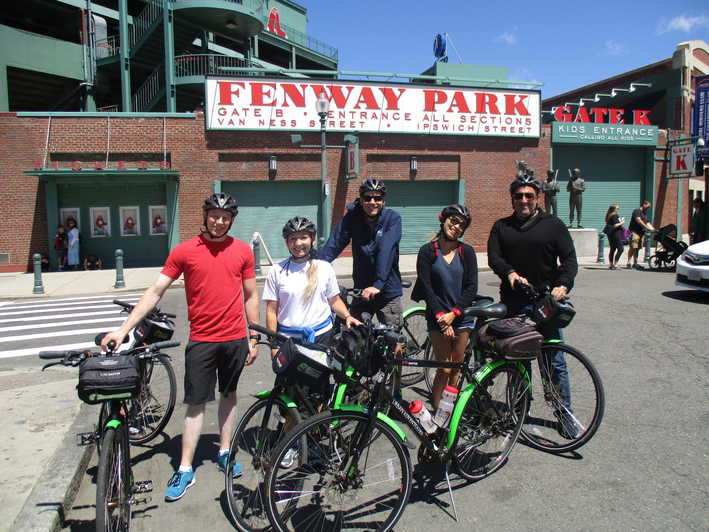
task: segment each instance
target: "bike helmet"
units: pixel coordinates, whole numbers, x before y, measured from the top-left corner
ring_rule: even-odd
[[[381,180],[373,178],[369,178],[362,183],[359,188],[359,192],[360,196],[367,192],[378,192],[385,196],[387,190],[385,184]]]
[[[284,240],[291,234],[297,232],[308,232],[314,240],[317,231],[314,223],[307,218],[296,216],[287,221],[283,228],[282,233]]]
[[[541,190],[541,185],[539,181],[532,176],[524,174],[517,177],[510,185],[510,194],[512,194],[518,189],[522,187],[528,186],[534,188],[538,194]]]
[[[216,193],[204,200],[203,207],[203,211],[207,211],[216,209],[229,211],[235,218],[238,213],[238,207],[235,199],[230,195],[226,193]]]
[[[471,215],[469,210],[464,205],[456,204],[452,204],[443,208],[443,209],[439,215],[439,220],[441,224],[448,218],[452,216],[459,216],[465,219],[466,223],[465,228],[469,226],[471,222]]]

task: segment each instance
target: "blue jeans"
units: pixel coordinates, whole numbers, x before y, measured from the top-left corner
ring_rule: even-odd
[[[566,361],[563,352],[559,351],[555,351],[551,358],[552,376],[551,374],[552,382],[559,392],[562,405],[571,411],[571,392]],[[541,326],[538,331],[543,335],[544,340],[557,339],[563,341],[563,334],[561,329],[553,327]],[[511,316],[522,314],[531,310],[531,304],[516,304],[513,302],[506,302],[508,309],[508,315]],[[531,376],[531,362],[525,362],[525,367]]]

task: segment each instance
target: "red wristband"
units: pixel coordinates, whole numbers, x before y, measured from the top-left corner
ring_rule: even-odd
[[[437,319],[438,319],[442,316],[446,314],[444,312],[440,312],[435,315],[436,320]]]
[[[454,307],[450,310],[457,316],[455,317],[459,317],[463,315],[462,314],[461,310],[456,307]]]

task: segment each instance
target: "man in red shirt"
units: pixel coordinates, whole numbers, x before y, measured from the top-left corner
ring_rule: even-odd
[[[227,194],[221,193],[207,198],[204,203],[204,229],[200,235],[176,246],[169,255],[157,281],[146,291],[122,326],[104,337],[101,346],[105,348],[111,340],[120,344],[131,329],[137,325],[157,304],[168,287],[183,274],[190,326],[189,340],[185,354],[185,401],[187,405],[184,426],[180,467],[169,481],[165,497],[168,502],[178,500],[195,482],[192,462],[202,428],[206,403],[215,399],[214,388],[218,378],[220,395],[218,414],[220,430],[220,448],[216,465],[222,470],[226,467],[230,442],[236,420],[236,387],[243,366],[251,364],[257,356],[254,340],[247,340],[246,320],[255,323],[259,321],[259,306],[254,267],[254,258],[249,245],[226,235],[239,211],[235,200]],[[234,476],[241,475],[242,469],[238,463],[233,463]]]

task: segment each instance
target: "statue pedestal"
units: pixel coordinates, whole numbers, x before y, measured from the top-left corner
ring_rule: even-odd
[[[568,229],[574,243],[577,257],[596,257],[598,253],[598,233],[596,229],[588,228],[581,229],[573,228]]]

